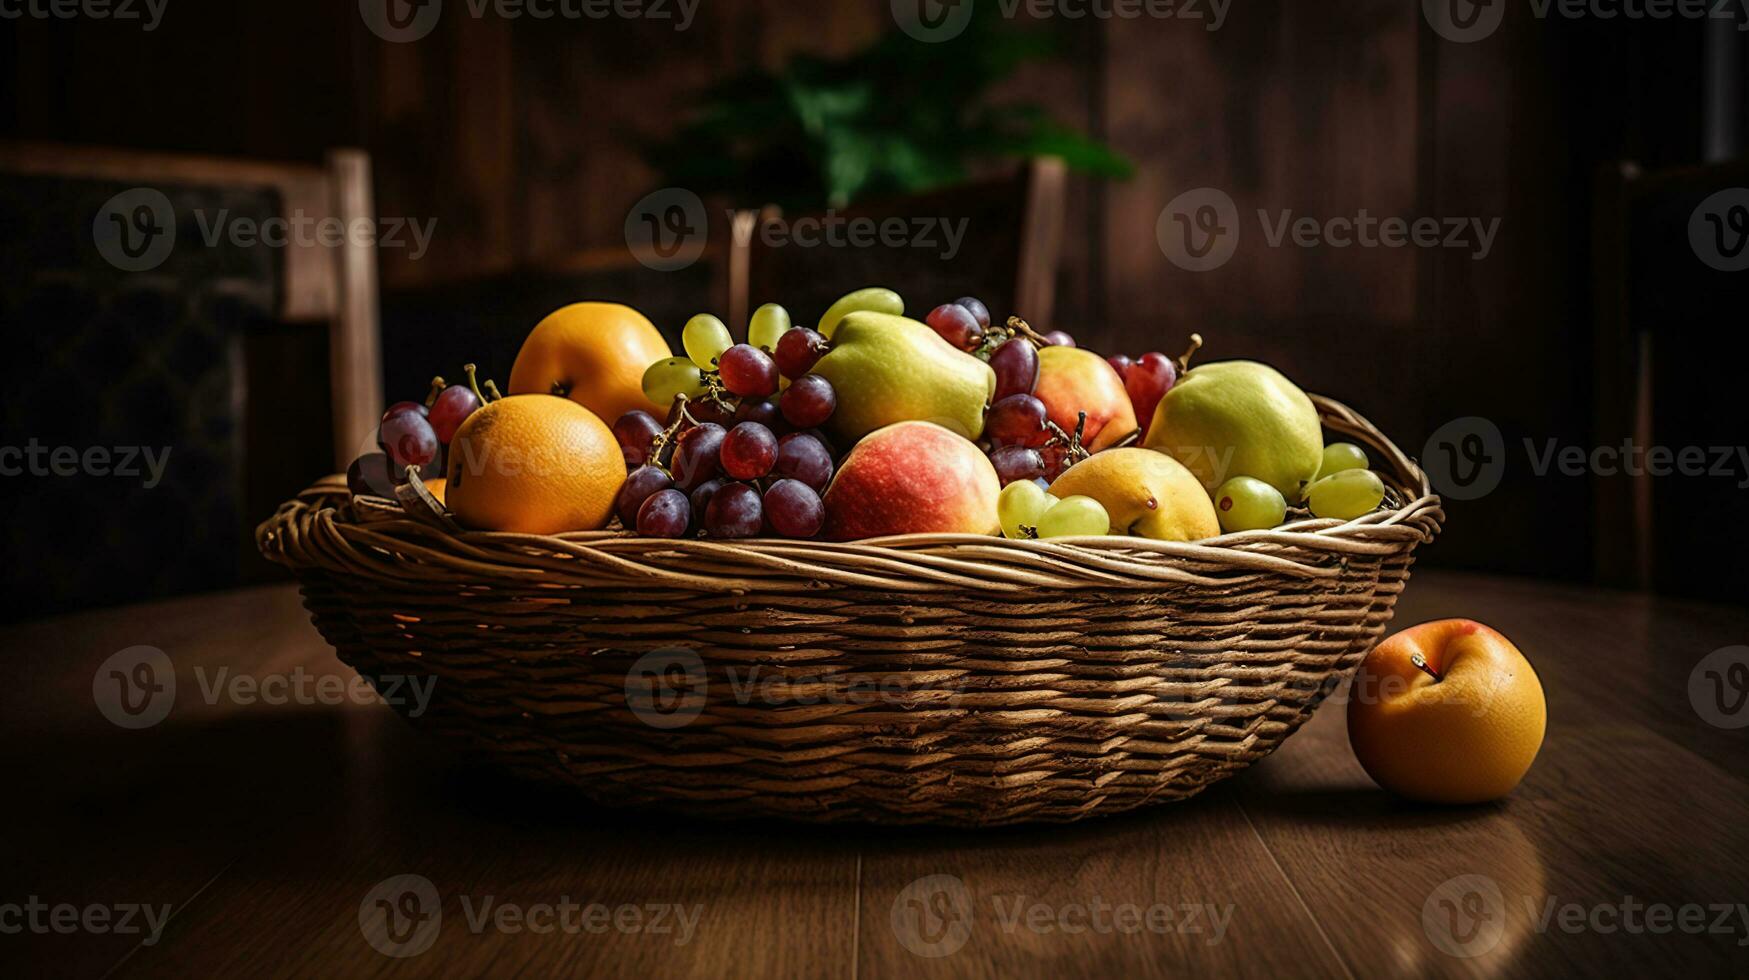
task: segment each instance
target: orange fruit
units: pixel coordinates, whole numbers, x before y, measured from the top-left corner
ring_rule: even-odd
[[[627,474],[623,454],[607,425],[587,409],[567,399],[543,394],[509,396],[486,404],[464,422],[450,443],[446,477],[446,504],[460,523],[474,529],[542,534],[602,529],[612,515],[614,501]]]
[[[1480,803],[1503,797],[1518,784],[1533,763],[1544,737],[1547,717],[1543,688],[1523,654],[1501,633],[1469,619],[1447,619],[1414,626],[1386,638],[1364,660],[1351,688],[1347,714],[1350,743],[1363,768],[1382,787],[1407,798],[1427,802],[1454,804]]]
[[[441,503],[445,502],[446,486],[447,481],[443,478],[424,481],[425,488]]]
[[[643,394],[642,378],[649,365],[673,355],[668,344],[651,322],[636,310],[617,303],[585,302],[569,305],[544,318],[527,337],[513,365],[508,384],[509,394],[552,394],[571,399],[610,424],[626,412],[639,408],[662,418],[669,406],[656,406]]]

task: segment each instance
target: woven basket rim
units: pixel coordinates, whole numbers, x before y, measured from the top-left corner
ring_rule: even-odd
[[[1234,572],[1328,578],[1340,572],[1332,558],[1384,557],[1411,550],[1435,536],[1445,515],[1424,471],[1368,420],[1336,400],[1312,395],[1324,428],[1363,442],[1391,467],[1385,478],[1398,503],[1350,521],[1308,518],[1268,530],[1231,533],[1191,543],[1122,536],[1020,540],[972,534],[912,534],[841,543],[767,538],[733,540],[645,538],[620,530],[541,535],[458,530],[410,515],[389,501],[351,497],[342,476],[325,477],[285,504],[257,529],[257,544],[265,557],[298,571],[317,570],[377,581],[513,582],[523,588],[535,585],[657,588],[736,593],[855,586],[911,591],[959,587],[1001,591],[1057,587],[1133,587],[1153,582],[1232,583]]]

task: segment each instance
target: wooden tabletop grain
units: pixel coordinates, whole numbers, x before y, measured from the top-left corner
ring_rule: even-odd
[[[1744,975],[1749,972],[1749,726],[1737,689],[1696,683],[1749,641],[1749,612],[1513,580],[1418,572],[1398,609],[1397,626],[1458,614],[1485,621],[1511,636],[1534,662],[1549,695],[1549,737],[1527,781],[1502,804],[1436,809],[1400,803],[1374,788],[1349,752],[1339,704],[1329,704],[1271,758],[1191,801],[1080,825],[976,832],[713,823],[595,810],[570,797],[463,766],[345,683],[352,676],[309,626],[294,589],[275,587],[76,616],[7,629],[0,751],[11,786],[0,850],[0,976],[511,976],[738,977],[1401,976]],[[141,645],[165,651],[177,681],[167,717],[144,728],[119,727],[110,674]]]

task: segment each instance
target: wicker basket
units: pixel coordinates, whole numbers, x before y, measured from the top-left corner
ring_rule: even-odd
[[[651,540],[610,531],[549,537],[449,531],[372,498],[351,498],[339,478],[326,479],[284,506],[256,532],[262,553],[296,571],[316,626],[344,660],[391,694],[386,677],[434,677],[430,702],[413,720],[520,774],[572,785],[599,803],[663,806],[710,818],[773,815],[807,820],[978,825],[1077,819],[1190,796],[1272,751],[1349,673],[1380,636],[1408,576],[1414,547],[1433,538],[1444,515],[1421,470],[1365,420],[1331,400],[1315,399],[1327,430],[1368,444],[1390,469],[1391,507],[1350,523],[1314,519],[1189,545],[1116,536],[1065,543],[922,534],[849,544],[785,541]]]

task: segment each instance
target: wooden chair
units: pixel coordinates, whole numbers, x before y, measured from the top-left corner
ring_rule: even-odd
[[[1745,433],[1740,384],[1733,383],[1749,356],[1749,343],[1742,332],[1743,310],[1749,307],[1749,271],[1724,271],[1702,258],[1714,232],[1739,234],[1700,207],[1718,192],[1749,187],[1749,159],[1735,162],[1649,173],[1630,162],[1605,168],[1595,180],[1593,251],[1594,445],[1612,450],[1623,445],[1674,452],[1690,447],[1702,449],[1709,472],[1717,463],[1712,447],[1742,447]],[[1737,484],[1747,476],[1738,457],[1734,476],[1713,473],[1657,475],[1637,463],[1633,472],[1592,474],[1595,579],[1604,584],[1700,596],[1740,598],[1749,589],[1748,530],[1742,518],[1749,494]],[[1748,255],[1749,241],[1732,241],[1725,250]],[[1749,233],[1749,208],[1736,213]]]
[[[920,318],[930,307],[963,295],[977,295],[999,319],[1014,312],[1043,330],[1051,329],[1065,209],[1066,169],[1061,159],[1041,158],[1029,162],[1015,174],[901,198],[865,203],[831,212],[786,216],[775,208],[739,212],[734,218],[729,263],[729,312],[732,329],[741,330],[753,308],[768,301],[782,303],[800,322],[807,323],[844,292],[873,284],[899,289]],[[832,221],[846,231],[854,221],[876,229],[892,220],[903,222],[908,241],[927,236],[931,241],[895,248],[876,239],[873,244],[811,245],[798,241],[798,230]],[[941,223],[963,223],[964,237],[951,248]]]
[[[146,186],[177,185],[262,188],[279,195],[285,214],[301,213],[317,221],[333,216],[349,226],[356,220],[376,220],[369,155],[359,150],[330,151],[326,166],[285,164],[36,143],[0,143],[0,174],[53,177]],[[328,326],[335,466],[343,470],[354,456],[361,434],[373,428],[383,408],[379,330],[379,294],[375,248],[357,245],[349,236],[341,245],[284,248],[283,284],[277,319],[290,323],[324,323]]]
[[[34,557],[0,572],[7,618],[231,586],[273,574],[253,549],[250,531],[276,504],[320,473],[346,464],[370,442],[383,405],[375,247],[349,234],[325,241],[313,232],[321,221],[374,219],[368,156],[357,151],[335,151],[324,166],[276,164],[40,144],[0,144],[0,317],[21,370],[0,393],[0,446],[121,447],[165,452],[161,482],[121,478],[114,472],[36,472],[0,481],[0,505],[11,518],[0,530],[7,553]],[[269,246],[213,231],[300,217],[312,231]]]

